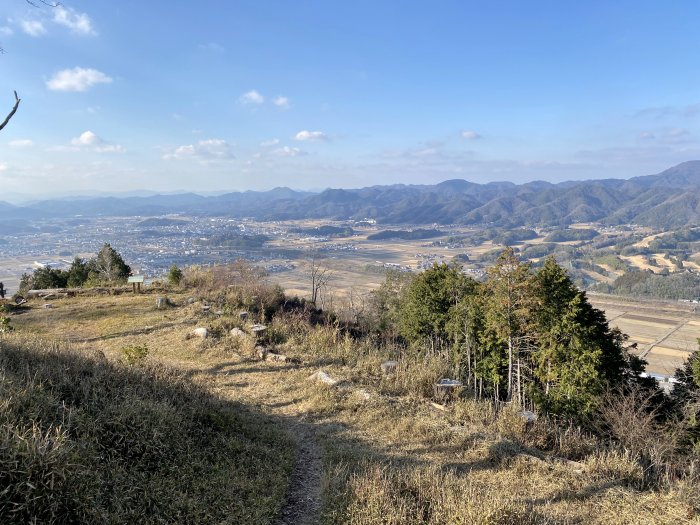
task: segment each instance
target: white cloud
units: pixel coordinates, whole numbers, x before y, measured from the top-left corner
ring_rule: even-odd
[[[97,33],[94,29],[91,21],[88,15],[84,13],[77,13],[74,9],[70,8],[67,9],[60,5],[54,9],[54,16],[53,21],[70,29],[73,33],[85,35],[96,35]]]
[[[282,96],[278,96],[273,100],[273,104],[277,106],[282,109],[289,109],[290,105],[289,99],[286,97]]]
[[[295,140],[302,141],[314,141],[316,142],[329,140],[328,136],[324,133],[320,131],[314,131],[302,130],[295,135]]]
[[[75,146],[93,146],[98,144],[103,141],[95,134],[90,130],[83,132],[79,137],[71,139],[71,144]]]
[[[255,90],[250,90],[239,97],[239,102],[243,104],[254,104],[258,105],[263,104],[265,99],[260,93]]]
[[[53,77],[46,82],[47,87],[52,90],[59,91],[75,91],[82,92],[97,84],[104,83],[112,83],[112,78],[95,69],[89,68],[74,67],[76,68],[62,70],[55,73]]]
[[[639,134],[639,138],[641,139],[648,140],[654,139],[656,138],[654,133],[646,131],[644,131]]]
[[[284,147],[276,149],[271,152],[272,155],[280,157],[293,157],[302,156],[307,154],[306,152],[298,148],[294,147],[284,146]]]
[[[38,37],[43,35],[47,32],[42,22],[37,20],[23,20],[20,24],[23,31],[27,34],[33,37]]]
[[[9,166],[5,163],[0,163],[0,173],[7,171],[8,167]]]
[[[207,139],[198,141],[196,144],[183,145],[176,148],[170,153],[163,155],[164,160],[177,160],[197,158],[201,160],[223,160],[236,158],[229,143],[222,139]]]
[[[34,145],[33,141],[29,139],[16,139],[18,140],[13,140],[7,143],[12,148],[21,148],[30,147]]]
[[[126,151],[124,147],[120,145],[107,143],[100,137],[91,131],[89,130],[84,132],[79,136],[71,139],[70,146],[61,146],[51,149],[61,151],[91,151],[99,153],[122,153]]]
[[[1,28],[0,26],[0,35],[5,36],[11,36],[15,33],[14,32],[10,27],[6,26],[2,26]]]
[[[483,138],[480,134],[472,130],[465,130],[467,131],[462,131],[461,135],[464,139],[469,140],[477,140]]]
[[[273,139],[262,141],[260,144],[261,147],[270,147],[279,144],[280,140],[276,138],[273,138]]]

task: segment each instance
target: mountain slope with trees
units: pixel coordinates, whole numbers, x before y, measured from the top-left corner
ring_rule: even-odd
[[[700,161],[689,161],[671,168],[659,174],[629,179],[610,179],[553,183],[538,181],[519,185],[509,182],[478,184],[462,180],[450,180],[434,185],[405,185],[375,186],[358,189],[328,189],[318,193],[302,192],[283,187],[264,192],[249,191],[206,197],[194,194],[160,195],[144,197],[69,199],[42,201],[19,207],[0,203],[0,221],[11,219],[44,219],[54,217],[109,215],[113,216],[182,214],[214,215],[272,220],[313,219],[355,219],[372,218],[381,223],[398,224],[485,224],[507,227],[530,226],[564,226],[572,223],[598,221],[610,225],[632,223],[659,228],[675,228],[700,224]]]

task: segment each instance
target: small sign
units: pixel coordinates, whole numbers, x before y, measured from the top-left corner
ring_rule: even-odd
[[[145,279],[143,275],[134,275],[136,276],[132,276],[128,277],[128,283],[143,283]]]

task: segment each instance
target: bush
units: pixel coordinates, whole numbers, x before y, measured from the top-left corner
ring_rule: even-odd
[[[129,365],[136,365],[141,363],[145,360],[148,355],[149,351],[147,345],[130,345],[122,347],[121,352],[125,362]]]

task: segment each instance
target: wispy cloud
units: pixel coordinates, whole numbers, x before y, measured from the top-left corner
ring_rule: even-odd
[[[286,146],[276,149],[271,152],[271,155],[279,157],[294,157],[307,155],[307,153],[299,148],[293,147]]]
[[[105,83],[112,83],[112,78],[101,72],[95,69],[76,67],[75,68],[62,70],[54,74],[53,77],[46,82],[47,87],[52,90],[59,91],[74,91],[83,92],[95,85]]]
[[[5,26],[0,26],[0,36],[8,36],[6,37],[13,36],[14,32],[11,27]]]
[[[258,91],[254,90],[250,90],[239,97],[239,103],[247,105],[249,104],[260,105],[264,103],[265,99]]]
[[[203,161],[226,160],[235,158],[232,148],[226,140],[222,139],[206,139],[193,144],[179,146],[162,157],[166,160],[173,160],[196,159]]]
[[[79,13],[71,8],[66,8],[60,5],[53,10],[54,16],[53,21],[58,24],[68,28],[72,32],[76,34],[93,36],[97,35],[90,18],[86,13]]]
[[[34,145],[33,141],[29,139],[15,139],[17,140],[12,140],[8,142],[9,147],[17,149],[19,148],[23,148],[30,147]]]
[[[262,141],[260,144],[261,147],[271,147],[276,145],[279,144],[280,140],[276,138],[273,138],[273,139]]]
[[[471,130],[466,130],[461,132],[461,136],[465,139],[471,141],[478,140],[484,138],[480,134],[475,131]]]
[[[43,35],[47,33],[46,29],[42,22],[38,20],[21,20],[20,25],[21,29],[27,34],[33,37],[38,37]]]
[[[700,103],[677,106],[662,106],[645,108],[634,114],[635,117],[642,118],[647,117],[659,119],[669,117],[693,117],[700,114]]]
[[[308,141],[315,142],[328,141],[329,137],[325,133],[321,131],[314,131],[302,130],[297,133],[294,138],[298,141]]]
[[[273,104],[282,109],[289,109],[290,107],[290,103],[288,98],[284,96],[278,96],[273,100]]]

